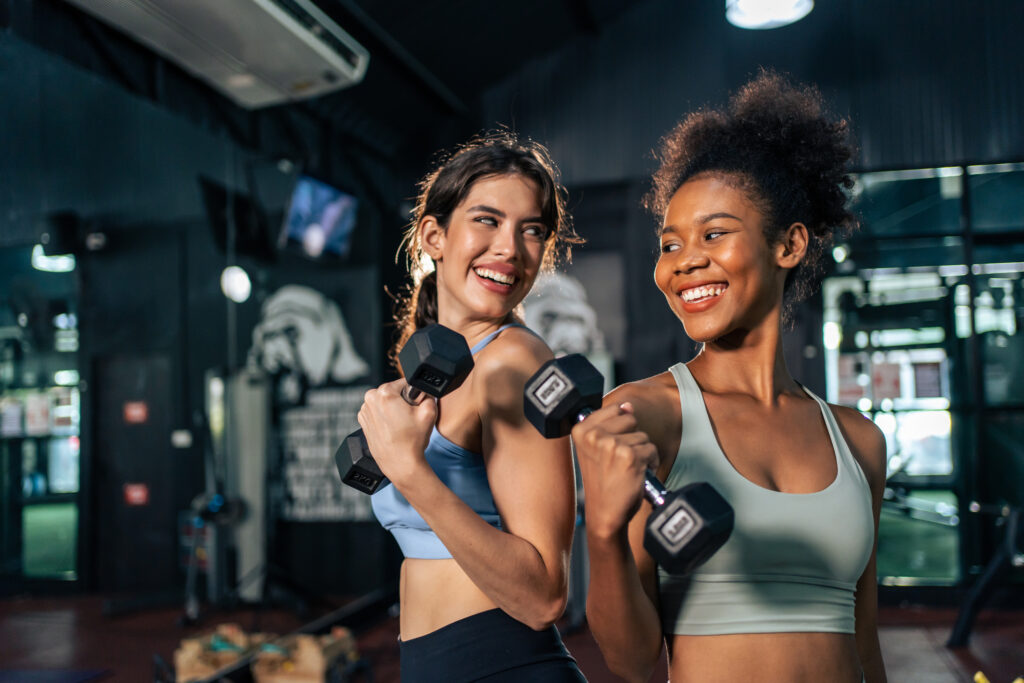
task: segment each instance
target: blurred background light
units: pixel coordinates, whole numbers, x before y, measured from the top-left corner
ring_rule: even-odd
[[[726,19],[735,26],[746,29],[768,29],[782,27],[800,20],[810,13],[814,5],[812,0],[726,0]]]
[[[42,245],[36,244],[33,248],[31,256],[31,266],[37,270],[48,272],[70,272],[74,270],[76,263],[75,256],[70,254],[62,255],[49,256],[45,254]]]
[[[227,298],[237,303],[241,303],[247,300],[251,293],[251,282],[249,277],[245,270],[238,266],[233,265],[225,268],[221,275],[220,282],[222,291]]]

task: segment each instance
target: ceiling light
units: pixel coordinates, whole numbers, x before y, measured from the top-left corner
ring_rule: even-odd
[[[743,29],[768,29],[782,27],[800,20],[812,10],[814,5],[813,0],[726,0],[726,18],[732,24]]]

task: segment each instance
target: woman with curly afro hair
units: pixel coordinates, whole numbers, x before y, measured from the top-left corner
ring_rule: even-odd
[[[885,443],[879,430],[855,410],[826,404],[791,377],[782,354],[782,332],[787,305],[812,291],[814,269],[834,233],[855,227],[843,192],[853,184],[845,168],[852,154],[845,121],[827,116],[817,90],[795,86],[776,74],[763,71],[734,95],[726,109],[692,112],[665,138],[647,204],[660,220],[660,256],[653,272],[656,284],[691,338],[703,345],[696,358],[655,376],[618,387],[573,431],[586,495],[586,527],[590,558],[589,623],[610,668],[628,681],[647,681],[666,642],[672,682],[883,683],[886,679],[878,641],[875,548],[885,469]],[[650,507],[641,497],[644,469],[650,467],[671,491],[691,482],[708,482],[733,506],[736,524],[727,542],[704,564],[684,577],[657,566],[642,545]]]

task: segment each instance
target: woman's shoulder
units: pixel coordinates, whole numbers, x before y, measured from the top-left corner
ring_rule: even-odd
[[[642,379],[621,384],[608,393],[604,399],[604,405],[612,405],[617,403],[628,402],[656,407],[663,405],[666,398],[672,398],[678,395],[674,377],[669,370],[661,373]]]
[[[474,387],[478,411],[482,414],[506,413],[520,415],[523,409],[523,393],[527,380],[548,360],[555,356],[541,339],[525,328],[511,327],[503,331],[475,355],[473,372],[470,376]]]
[[[507,372],[511,370],[529,370],[530,375],[543,363],[553,358],[554,354],[542,339],[525,327],[513,326],[501,331],[495,338],[476,354],[474,361],[476,370],[482,374],[489,374],[493,372]]]
[[[650,377],[620,385],[606,395],[603,401],[604,406],[631,403],[637,420],[637,429],[646,433],[650,439],[658,448],[663,458],[677,450],[681,431],[681,414],[679,394],[672,373],[667,371]]]
[[[884,482],[887,460],[887,450],[884,435],[873,421],[854,408],[829,403],[829,407],[836,419],[851,451],[873,484]]]

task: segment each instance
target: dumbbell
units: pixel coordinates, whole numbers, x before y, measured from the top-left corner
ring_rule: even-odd
[[[692,483],[670,493],[648,468],[644,477],[644,495],[654,508],[645,528],[644,547],[657,563],[672,573],[687,574],[702,564],[727,541],[734,526],[734,513],[730,504],[707,482]],[[548,439],[568,435],[574,424],[601,407],[604,382],[601,373],[581,354],[572,354],[548,361],[526,383],[524,395],[524,413],[528,420]]]
[[[399,362],[407,383],[400,395],[411,405],[419,403],[425,395],[439,397],[453,390],[460,385],[473,367],[473,357],[464,337],[451,329],[435,323],[414,332],[399,353]],[[347,436],[335,453],[335,462],[344,483],[364,493],[372,494],[389,483],[371,456],[362,428]]]

